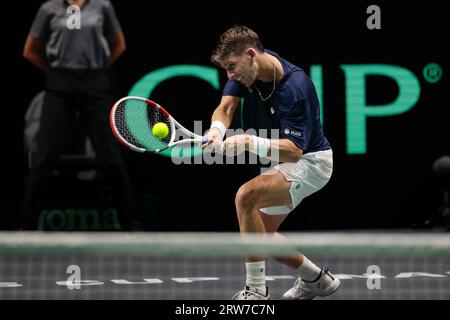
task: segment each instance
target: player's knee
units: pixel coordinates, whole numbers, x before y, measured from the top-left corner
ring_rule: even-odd
[[[249,209],[255,207],[257,204],[259,196],[259,189],[250,185],[246,184],[244,184],[244,185],[240,187],[236,195],[235,202],[235,203],[238,208],[244,208]]]

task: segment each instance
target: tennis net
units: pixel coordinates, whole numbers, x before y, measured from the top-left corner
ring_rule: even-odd
[[[233,233],[58,233],[33,232],[1,232],[0,237],[0,299],[91,300],[103,299],[196,300],[227,300],[245,285],[245,270],[244,257],[248,255],[287,256],[298,250],[322,268],[326,266],[341,280],[341,289],[327,299],[450,299],[450,237],[447,233],[385,232],[323,232],[287,233],[287,241],[279,241],[257,235],[241,235]],[[292,286],[297,276],[296,272],[269,257],[266,261],[266,278],[272,299],[279,299],[284,291]]]

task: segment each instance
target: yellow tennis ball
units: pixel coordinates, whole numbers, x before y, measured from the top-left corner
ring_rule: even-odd
[[[157,122],[152,128],[152,134],[159,139],[163,139],[167,136],[169,132],[169,128],[168,127],[165,123],[161,122]]]

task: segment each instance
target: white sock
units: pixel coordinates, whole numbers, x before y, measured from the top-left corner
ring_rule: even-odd
[[[303,255],[303,259],[304,259],[302,264],[299,268],[299,274],[301,278],[307,281],[312,281],[316,279],[320,273],[321,269],[304,256]]]
[[[266,295],[265,271],[265,261],[260,261],[256,262],[246,262],[246,275],[247,273],[246,281],[246,285],[252,289],[256,288],[261,295]]]

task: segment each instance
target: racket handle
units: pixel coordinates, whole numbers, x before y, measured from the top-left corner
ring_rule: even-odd
[[[208,142],[208,138],[207,137],[203,137],[201,141],[201,143],[202,145],[207,143]]]

